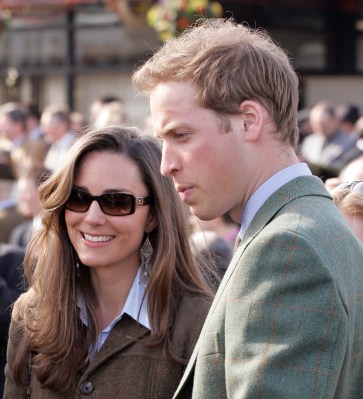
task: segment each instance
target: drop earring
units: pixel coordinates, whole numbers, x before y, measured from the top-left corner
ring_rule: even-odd
[[[140,250],[141,266],[140,264],[141,270],[140,278],[144,285],[146,285],[148,281],[150,274],[150,268],[151,270],[150,263],[151,257],[153,253],[153,248],[149,239],[149,234],[147,234],[147,236]]]

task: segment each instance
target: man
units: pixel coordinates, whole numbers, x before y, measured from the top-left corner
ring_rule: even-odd
[[[17,210],[17,192],[16,187],[17,183],[17,179],[24,169],[32,160],[27,138],[25,126],[26,114],[24,109],[19,103],[6,103],[0,107],[0,131],[6,139],[2,142],[7,144],[0,149],[0,241],[4,242],[8,242],[13,229],[27,219]]]
[[[60,166],[61,166],[67,156],[69,151],[76,139],[75,135],[71,130],[71,126],[70,111],[67,105],[59,104],[52,104],[45,108],[41,116],[41,126],[44,132],[46,140],[51,144],[43,165],[52,172]]]
[[[200,399],[247,398],[289,399],[314,398],[363,398],[363,358],[362,354],[363,302],[360,296],[363,292],[362,269],[363,250],[334,205],[321,180],[311,174],[307,166],[300,163],[294,151],[298,138],[297,120],[298,80],[285,53],[264,34],[228,20],[213,20],[202,24],[167,42],[134,76],[134,83],[139,92],[150,95],[150,106],[155,132],[163,141],[162,173],[173,178],[181,198],[198,218],[210,220],[228,212],[234,221],[241,224],[241,241],[221,283],[190,361],[175,397]]]
[[[339,121],[339,127],[342,132],[347,135],[359,135],[357,131],[356,124],[361,115],[360,107],[357,105],[348,103],[344,103],[337,106],[336,111],[337,116]]]
[[[0,127],[3,134],[8,140],[8,147],[7,149],[10,153],[10,157],[11,167],[15,176],[18,177],[22,174],[23,170],[28,168],[31,165],[38,167],[42,166],[48,149],[48,145],[45,141],[43,137],[34,137],[28,130],[28,119],[30,116],[28,109],[18,103],[5,103],[0,109]]]
[[[363,153],[357,148],[356,144],[358,137],[352,134],[350,135],[343,132],[340,127],[340,121],[334,107],[328,102],[323,101],[316,104],[310,111],[310,123],[313,133],[309,135],[302,141],[301,148],[302,156],[309,165],[315,170],[315,174],[319,176],[323,175],[329,177],[337,176],[343,167],[350,161]]]
[[[3,161],[3,168],[8,168],[12,177],[16,177],[20,168],[19,161],[23,162],[23,156],[18,156],[19,151],[23,150],[26,139],[26,128],[25,126],[26,114],[23,108],[18,103],[6,103],[0,107],[0,130],[3,137],[0,156]]]

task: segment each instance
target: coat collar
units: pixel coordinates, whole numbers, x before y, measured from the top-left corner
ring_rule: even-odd
[[[269,223],[280,210],[290,202],[298,198],[306,196],[321,196],[331,198],[321,179],[315,176],[301,176],[292,180],[284,185],[268,198],[256,214],[241,241],[241,245],[245,244],[246,245]]]
[[[237,248],[233,258],[230,264],[218,290],[213,304],[217,302],[217,296],[220,297],[232,274],[241,256],[248,245],[255,237],[275,216],[282,208],[295,199],[307,196],[321,196],[330,199],[332,198],[326,189],[321,179],[315,176],[301,176],[296,178],[284,185],[271,196],[266,201],[255,216]]]
[[[140,324],[131,317],[126,314],[124,314],[119,322],[115,324],[110,334],[101,348],[87,368],[83,378],[85,378],[96,369],[110,357],[141,339],[150,333],[150,330]]]

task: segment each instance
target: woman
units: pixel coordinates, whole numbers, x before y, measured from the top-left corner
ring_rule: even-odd
[[[78,139],[65,164],[40,186],[40,196],[44,212],[41,229],[36,235],[29,248],[26,258],[27,277],[31,288],[15,303],[10,331],[6,372],[5,398],[77,398],[90,393],[92,398],[171,398],[177,386],[199,333],[210,304],[211,290],[194,262],[189,244],[187,217],[171,180],[160,175],[161,150],[155,139],[140,135],[136,129],[113,126],[87,133]]]

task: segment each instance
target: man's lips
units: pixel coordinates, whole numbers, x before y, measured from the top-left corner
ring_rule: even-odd
[[[179,195],[183,202],[189,203],[187,202],[189,201],[193,191],[194,186],[179,186],[176,188]]]
[[[180,185],[176,186],[176,189],[178,193],[183,193],[188,190],[192,188],[192,186],[178,186]]]

